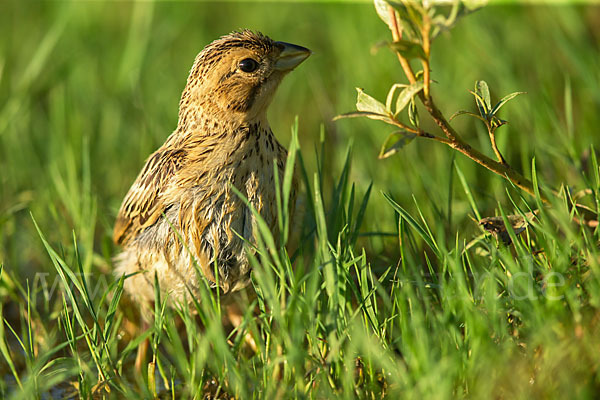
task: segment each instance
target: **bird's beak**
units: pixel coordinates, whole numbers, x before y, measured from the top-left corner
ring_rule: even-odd
[[[310,50],[304,47],[288,43],[282,42],[276,42],[276,44],[284,47],[280,54],[275,64],[275,69],[281,71],[290,71],[293,69],[303,61],[311,54]]]

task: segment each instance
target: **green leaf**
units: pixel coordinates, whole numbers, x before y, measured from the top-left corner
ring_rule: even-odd
[[[4,323],[12,330],[8,322],[4,319],[3,312],[3,305],[4,304],[0,303],[0,352],[8,366],[19,388],[23,389],[23,387],[16,368],[12,358],[11,352],[6,341],[5,342]],[[1,278],[3,269],[3,265],[0,263],[0,282]]]
[[[364,92],[361,88],[356,88],[358,93],[356,107],[358,111],[369,112],[385,115],[387,114],[387,112],[384,104],[380,102]]]
[[[397,89],[400,88],[406,87],[409,85],[405,84],[394,84],[390,89],[386,98],[386,110],[391,113],[391,106],[393,99],[393,97]]]
[[[359,232],[359,228],[361,227],[367,207],[373,183],[371,182],[362,200],[361,204],[354,220],[353,227],[353,232],[351,236],[350,243],[355,244],[358,238]]]
[[[490,112],[491,115],[494,116],[504,104],[513,99],[517,96],[521,94],[526,94],[526,92],[515,92],[510,94],[503,97],[493,108]]]
[[[393,27],[392,21],[393,22],[392,16],[389,9],[390,5],[387,1],[383,0],[374,0],[374,4],[376,11],[378,15],[388,26],[391,30]]]
[[[322,259],[323,259],[323,271],[326,291],[329,297],[333,297],[336,287],[335,278],[335,270],[333,264],[334,261],[329,252],[327,225],[325,213],[325,208],[323,204],[323,200],[320,189],[321,185],[318,173],[314,173],[314,182],[315,220],[317,231],[317,238]]]
[[[423,60],[427,60],[427,58],[421,44],[408,40],[401,39],[391,43],[390,42],[388,46],[399,53],[407,59],[411,59],[418,58]]]
[[[490,95],[489,88],[486,82],[482,80],[478,80],[480,81],[476,81],[475,88],[476,93],[478,93],[482,98],[484,102],[486,113],[487,114],[491,108],[491,99]]]
[[[418,127],[419,127],[419,120],[418,111],[414,97],[413,97],[410,102],[408,109],[408,114],[409,120],[413,126]]]
[[[540,193],[540,187],[538,183],[538,180],[536,166],[536,161],[535,156],[534,156],[531,163],[532,167],[531,166],[532,183],[535,195],[535,199],[537,203],[538,208],[542,210],[543,204],[543,199]]]
[[[494,130],[508,123],[508,121],[500,119],[494,116],[492,116],[491,122],[491,126]]]
[[[125,275],[122,275],[119,279],[107,312],[105,320],[104,336],[105,340],[107,340],[111,332],[115,317],[117,309],[121,296],[123,292]]]
[[[289,232],[290,218],[289,214],[290,206],[290,200],[295,173],[295,166],[297,154],[300,145],[298,139],[298,117],[296,116],[291,132],[292,135],[290,143],[284,171],[284,176],[282,188],[283,202],[283,206],[282,215],[285,219],[282,232],[283,234],[282,243],[287,243]]]
[[[436,254],[436,256],[440,257],[440,250],[437,244],[432,236],[403,208],[397,203],[393,200],[391,196],[383,192],[382,193],[384,197],[396,211],[400,214],[401,218],[405,220],[417,233],[427,244]]]
[[[482,118],[486,123],[487,121],[487,117],[488,115],[487,110],[485,107],[485,102],[481,95],[476,92],[472,91],[468,91],[474,95],[478,109]]]
[[[453,4],[446,16],[442,14],[435,15],[432,19],[432,25],[433,27],[431,37],[432,40],[436,38],[441,32],[446,31],[453,27],[457,22],[458,20],[475,11],[486,3],[487,3],[487,0],[451,0],[448,2]]]
[[[381,20],[384,21],[390,30],[394,29],[392,13],[390,11],[390,5],[395,11],[396,23],[402,33],[412,38],[417,36],[416,32],[419,32],[421,23],[418,18],[419,14],[415,8],[419,5],[416,3],[409,4],[408,2],[400,1],[399,2],[388,0],[374,0],[374,5],[377,13]]]
[[[333,118],[333,121],[336,121],[340,119],[349,118],[365,117],[370,119],[379,120],[386,122],[386,123],[394,125],[394,121],[388,115],[384,115],[371,112],[358,111],[360,112],[351,112],[339,115]]]
[[[462,171],[456,163],[455,168],[460,181],[462,185],[467,198],[475,215],[477,220],[481,220],[481,216],[479,212],[478,208],[475,202],[472,192]]]
[[[388,135],[381,148],[378,158],[383,159],[387,158],[395,154],[401,149],[412,141],[417,135],[403,131],[397,131]]]
[[[462,0],[462,4],[470,11],[473,11],[483,7],[488,4],[488,0]]]
[[[408,104],[415,95],[422,90],[424,85],[422,81],[418,81],[405,88],[399,95],[396,102],[396,108],[394,116],[401,112]]]
[[[451,121],[456,117],[462,115],[468,115],[479,119],[483,121],[483,122],[487,122],[479,115],[475,114],[475,113],[464,110],[459,110],[452,115],[449,120]]]

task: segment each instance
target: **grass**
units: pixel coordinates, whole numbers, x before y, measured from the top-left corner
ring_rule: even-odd
[[[540,207],[538,199],[523,196],[509,184],[442,146],[416,140],[391,159],[377,161],[379,146],[390,130],[375,121],[330,121],[334,115],[354,109],[356,86],[381,99],[402,74],[392,54],[383,50],[371,55],[371,45],[390,36],[370,4],[303,4],[96,2],[41,2],[31,5],[11,0],[0,4],[0,385],[0,398],[200,398],[204,396],[250,398],[594,398],[600,386],[598,369],[600,278],[597,229],[574,224],[564,195],[542,210],[538,219],[508,246],[485,234],[472,218],[516,214]],[[298,143],[297,163],[303,172],[308,213],[303,224],[305,240],[295,255],[274,246],[270,232],[262,228],[253,273],[257,312],[248,311],[240,330],[231,332],[221,323],[222,310],[214,292],[205,290],[193,310],[169,308],[157,291],[154,325],[132,333],[122,292],[123,281],[111,275],[111,259],[117,252],[109,237],[120,201],[149,153],[159,146],[176,125],[177,103],[194,56],[209,41],[240,26],[260,30],[275,38],[308,46],[315,54],[285,80],[269,112],[273,129],[283,143]],[[509,163],[545,188],[591,189],[581,201],[597,211],[600,181],[597,159],[600,93],[598,49],[598,6],[489,6],[463,20],[434,44],[432,65],[433,89],[441,109],[449,115],[460,109],[475,110],[469,90],[475,80],[486,79],[495,98],[514,91],[527,91],[500,112],[511,124],[498,131],[498,144]],[[491,155],[485,130],[465,117],[452,123],[467,138]],[[141,376],[132,372],[136,349],[145,338],[151,339],[148,373]],[[251,332],[258,351],[248,351],[243,332]],[[281,226],[287,226],[287,214],[281,211]]]

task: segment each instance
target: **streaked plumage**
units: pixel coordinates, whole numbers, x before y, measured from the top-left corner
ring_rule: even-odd
[[[116,274],[143,272],[125,280],[125,289],[134,298],[141,302],[154,299],[154,271],[158,276],[161,287],[175,301],[182,300],[189,290],[194,294],[200,283],[192,262],[194,257],[206,278],[214,285],[214,260],[218,267],[220,288],[226,293],[245,287],[249,282],[250,267],[244,251],[243,241],[235,232],[254,243],[255,218],[229,185],[234,186],[243,193],[275,232],[276,228],[275,184],[273,162],[277,162],[279,172],[283,172],[287,153],[273,135],[266,118],[266,110],[282,77],[306,58],[311,52],[301,47],[274,41],[260,34],[244,31],[224,36],[207,46],[196,58],[180,102],[178,126],[162,146],[151,155],[123,201],[114,228],[114,241],[124,247],[116,259]],[[247,59],[256,60],[257,65]]]

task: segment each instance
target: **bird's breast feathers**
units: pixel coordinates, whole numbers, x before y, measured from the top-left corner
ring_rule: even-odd
[[[283,180],[284,165],[287,152],[277,141],[269,129],[262,129],[259,123],[240,129],[227,141],[214,142],[208,139],[198,142],[191,139],[179,143],[179,148],[167,148],[175,142],[170,140],[150,157],[124,201],[115,226],[114,239],[125,245],[130,244],[143,250],[155,251],[169,247],[190,249],[200,261],[201,266],[206,265],[206,276],[212,278],[211,262],[216,260],[218,264],[224,266],[220,280],[225,284],[250,270],[243,253],[244,240],[254,244],[256,221],[250,210],[232,187],[241,193],[275,232],[277,226],[276,217],[274,162],[279,172],[279,183]]]

